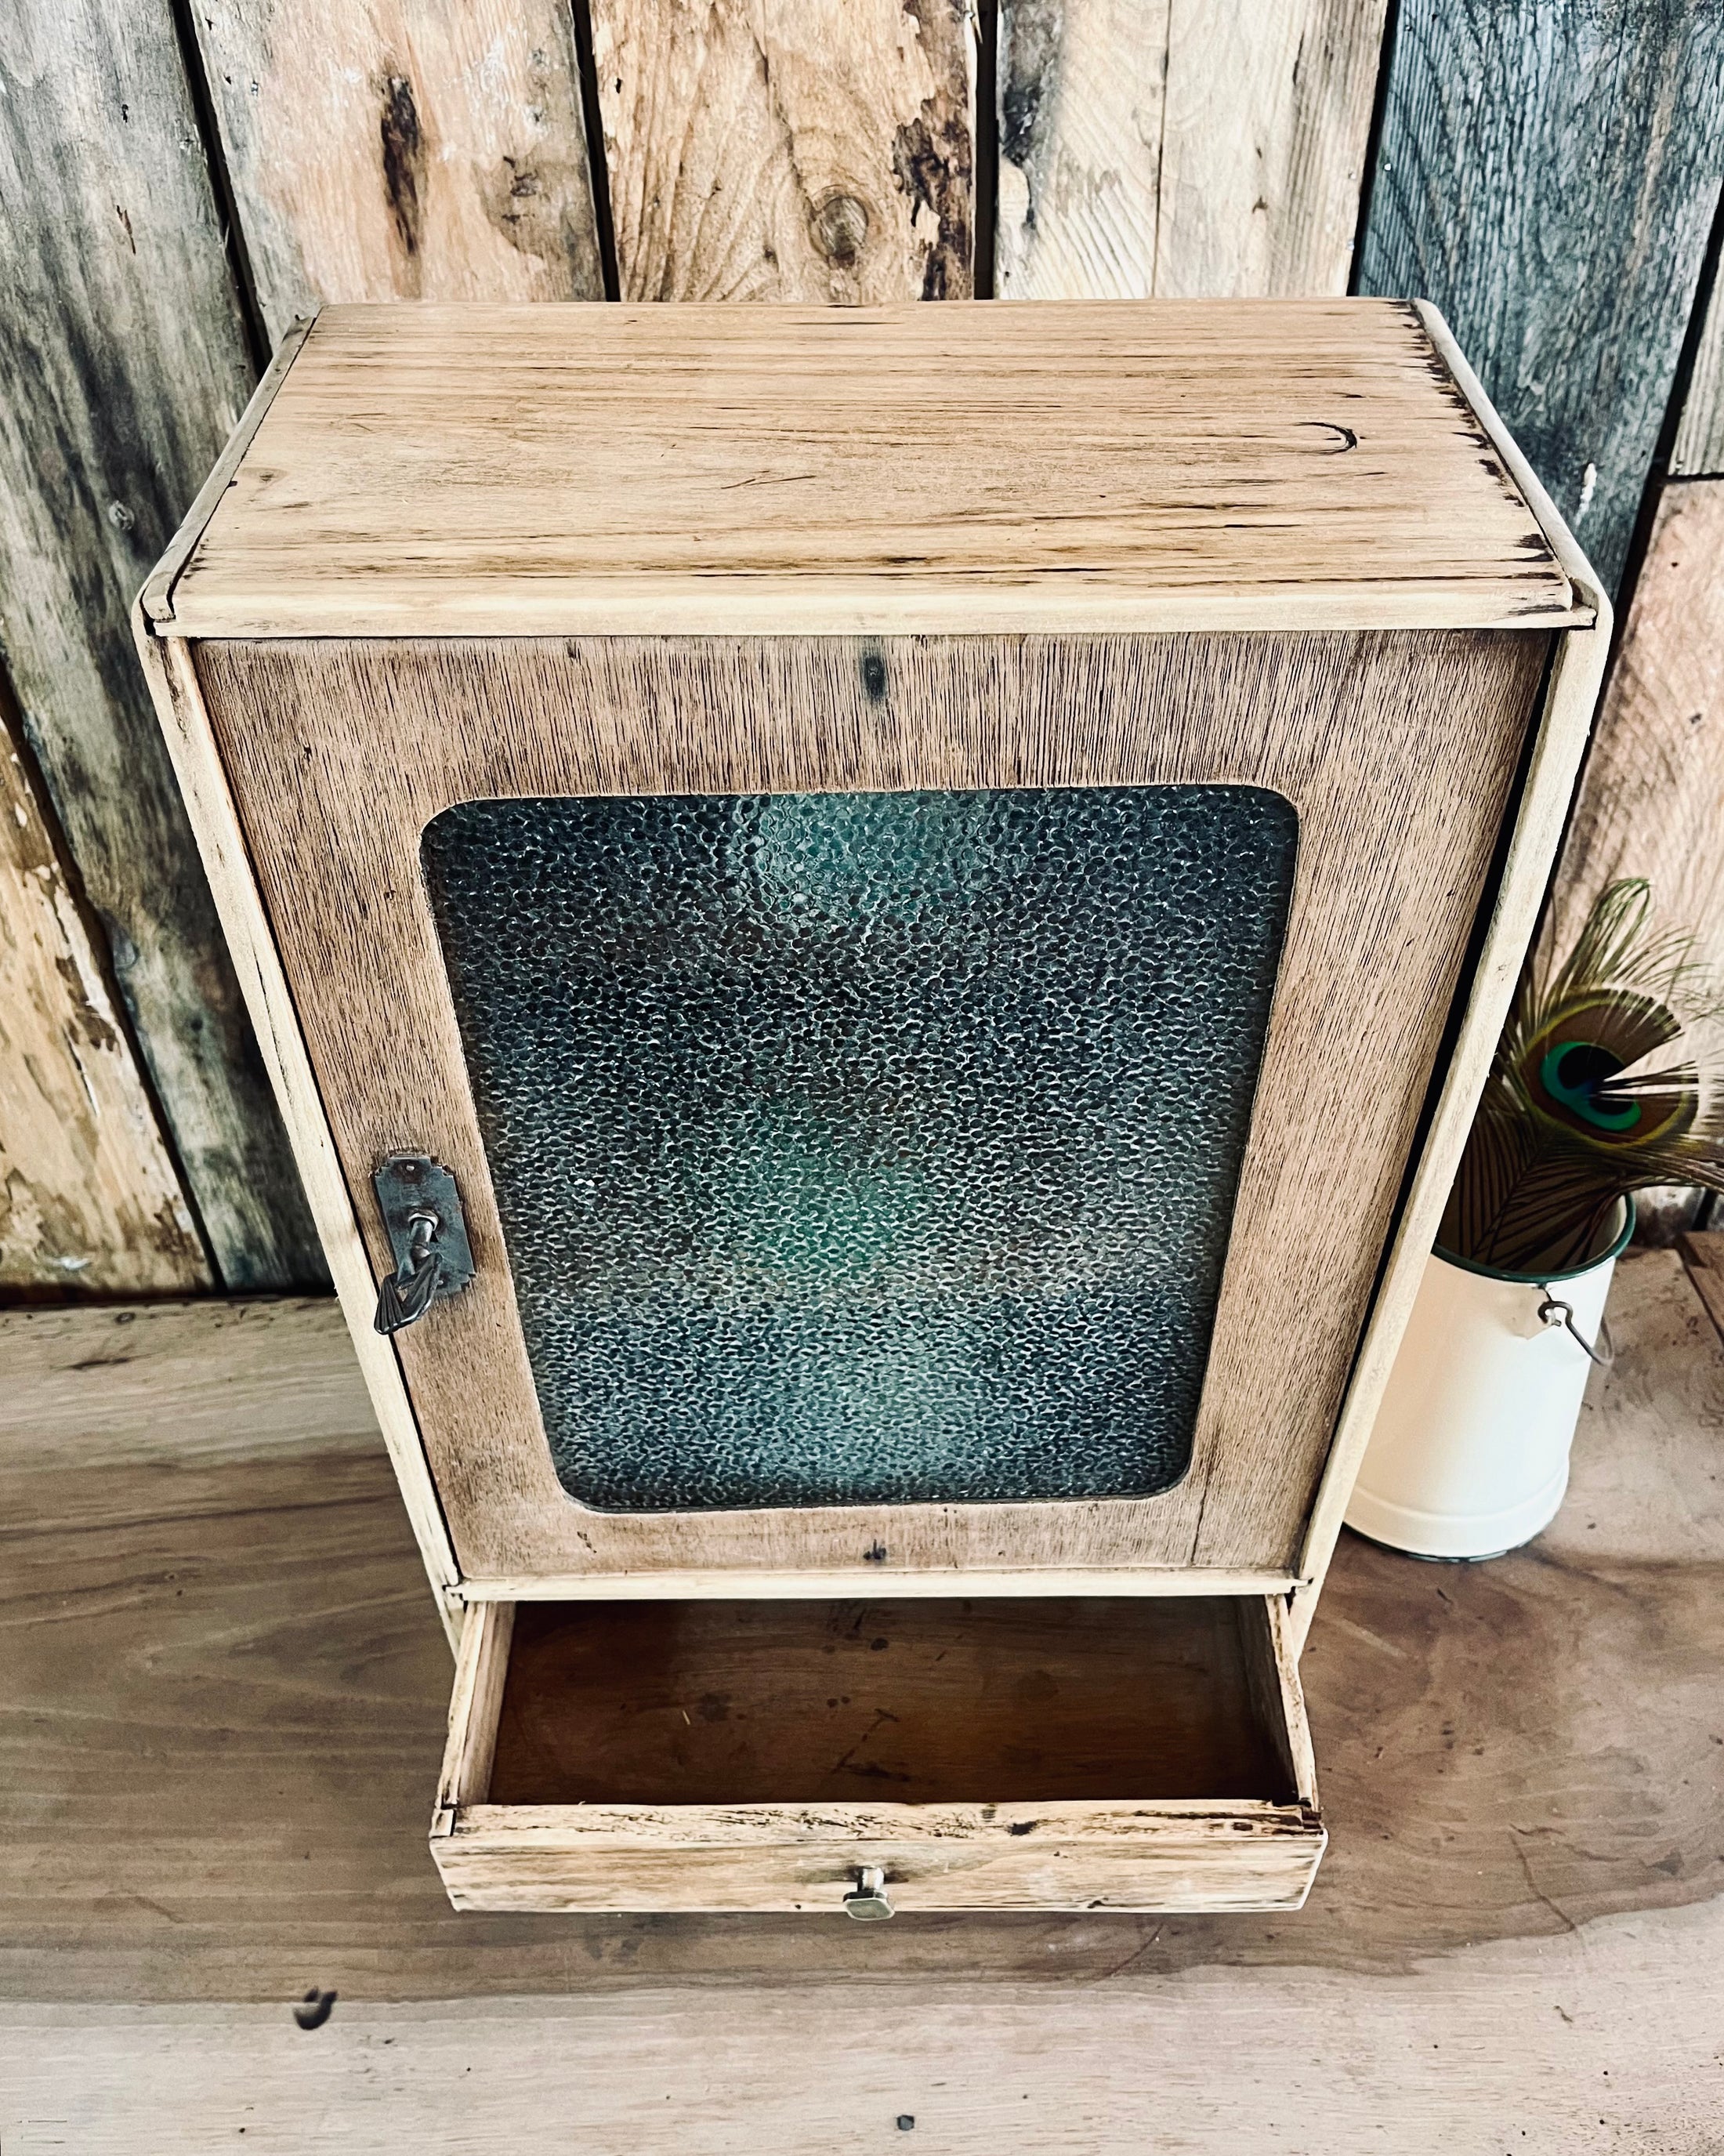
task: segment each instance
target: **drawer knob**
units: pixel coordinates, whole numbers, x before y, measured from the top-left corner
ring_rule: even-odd
[[[845,1911],[852,1917],[860,1921],[879,1921],[891,1917],[895,1913],[885,1891],[885,1875],[882,1867],[861,1867],[858,1872],[858,1884],[846,1893],[843,1900]]]

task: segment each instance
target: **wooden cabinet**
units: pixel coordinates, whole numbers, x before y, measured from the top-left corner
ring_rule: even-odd
[[[1593,578],[1429,311],[1380,301],[813,309],[332,308],[291,339],[138,610],[139,639],[273,1077],[461,1670],[433,1847],[456,1901],[480,1907],[837,1907],[865,1872],[900,1907],[1253,1907],[1297,1902],[1321,1848],[1296,1654],[1542,889],[1595,696],[1609,624]]]

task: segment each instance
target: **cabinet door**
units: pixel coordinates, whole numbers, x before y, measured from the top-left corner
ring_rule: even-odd
[[[1547,647],[1543,632],[999,639],[324,640],[199,645],[196,661],[356,1213],[379,1278],[397,1262],[371,1184],[387,1155],[427,1156],[455,1178],[475,1275],[397,1338],[403,1370],[464,1573],[478,1594],[724,1592],[744,1581],[840,1594],[885,1578],[909,1594],[1008,1576],[1094,1587],[1117,1573],[1275,1584],[1293,1566],[1496,850]]]

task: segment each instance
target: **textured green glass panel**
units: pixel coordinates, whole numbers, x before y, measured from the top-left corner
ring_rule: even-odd
[[[552,1458],[565,1489],[593,1507],[632,1511],[1142,1496],[1169,1487],[1187,1467],[1291,886],[1297,822],[1283,797],[1246,786],[1075,790],[486,801],[457,805],[427,827],[423,850]]]

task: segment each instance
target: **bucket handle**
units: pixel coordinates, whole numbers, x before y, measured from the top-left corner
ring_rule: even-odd
[[[1589,1343],[1576,1326],[1572,1305],[1554,1296],[1548,1283],[1541,1283],[1544,1297],[1536,1313],[1547,1328],[1562,1326],[1597,1367],[1608,1369],[1613,1366],[1616,1356],[1608,1325],[1601,1317],[1597,1342]]]

